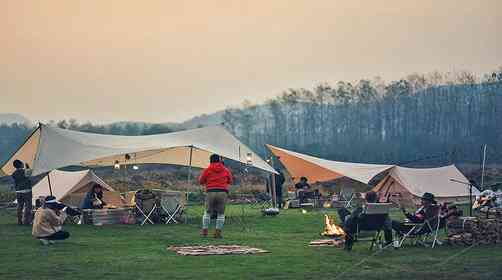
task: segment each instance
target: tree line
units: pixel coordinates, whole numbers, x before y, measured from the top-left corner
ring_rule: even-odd
[[[414,74],[400,80],[386,83],[380,79],[368,80],[361,80],[355,83],[341,82],[334,84],[323,83],[311,89],[290,89],[260,105],[245,102],[241,107],[226,109],[223,116],[226,127],[245,142],[263,154],[267,152],[263,144],[270,144],[330,159],[344,161],[383,163],[410,165],[429,164],[434,165],[451,163],[480,162],[480,146],[487,143],[491,162],[502,162],[502,66],[498,71],[480,78],[470,72],[448,73]]]

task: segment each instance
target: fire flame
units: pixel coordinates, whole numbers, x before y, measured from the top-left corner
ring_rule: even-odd
[[[321,235],[326,236],[345,236],[345,233],[342,227],[336,225],[334,221],[334,218],[331,218],[327,215],[325,215],[325,229],[323,233],[321,233]]]

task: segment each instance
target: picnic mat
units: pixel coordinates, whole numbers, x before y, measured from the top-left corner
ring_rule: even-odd
[[[314,240],[309,243],[309,246],[316,247],[328,246],[339,247],[343,247],[344,243],[344,241],[340,239],[321,239],[319,240]]]
[[[269,253],[268,251],[256,248],[246,246],[232,245],[209,245],[205,246],[171,246],[166,249],[176,252],[178,255],[187,256],[197,256],[220,255],[243,255],[250,254]]]

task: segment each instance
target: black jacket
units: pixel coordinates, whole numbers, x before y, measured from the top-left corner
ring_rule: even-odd
[[[28,175],[25,169],[17,169],[17,170],[13,172],[12,177],[14,179],[15,185],[15,189],[16,191],[27,190],[32,188],[32,184],[31,179]]]

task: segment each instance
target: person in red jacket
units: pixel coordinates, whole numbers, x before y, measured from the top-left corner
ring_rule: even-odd
[[[210,221],[212,214],[216,214],[217,217],[216,222],[216,229],[214,235],[215,238],[222,238],[222,229],[225,221],[225,217],[224,213],[226,200],[228,195],[229,187],[233,182],[232,174],[224,165],[220,156],[216,154],[210,156],[210,166],[204,170],[199,178],[199,183],[205,186],[207,195],[206,198],[206,210],[204,213],[201,233],[203,237],[207,237]]]

